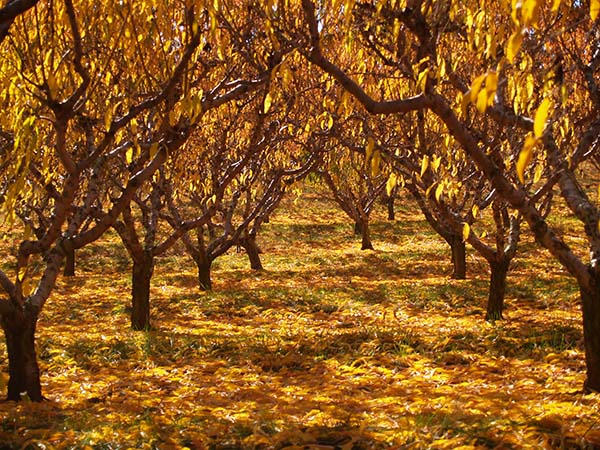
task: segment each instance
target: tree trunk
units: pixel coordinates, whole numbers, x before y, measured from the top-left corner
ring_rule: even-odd
[[[452,238],[448,240],[448,242],[451,248],[453,268],[453,272],[451,277],[454,279],[466,279],[466,250],[464,241],[462,240],[462,236],[452,235]]]
[[[374,250],[370,237],[369,223],[368,220],[363,219],[360,223],[361,227],[361,250]]]
[[[150,282],[152,277],[154,266],[153,256],[146,253],[142,258],[134,259],[132,273],[132,302],[131,325],[134,330],[146,330],[150,329]]]
[[[506,259],[500,262],[491,262],[490,264],[491,274],[487,307],[485,321],[493,321],[502,319],[507,275],[510,263],[510,261]]]
[[[201,254],[198,258],[194,258],[198,269],[198,276],[199,286],[200,290],[204,291],[208,291],[212,290],[211,271],[212,261],[205,255]]]
[[[394,206],[395,196],[393,192],[392,195],[389,195],[386,200],[387,205],[388,219],[388,220],[393,221],[395,220],[395,211]]]
[[[197,262],[198,272],[199,288],[204,291],[208,291],[212,290],[211,271],[211,262]]]
[[[41,389],[40,375],[35,348],[35,333],[37,321],[37,317],[32,314],[12,314],[2,318],[2,325],[4,330],[9,363],[9,375],[7,400],[20,401],[25,393],[31,401],[39,402],[43,400]]]
[[[360,221],[356,221],[354,225],[354,234],[357,236],[361,235],[362,230],[362,226]]]
[[[263,270],[262,263],[260,257],[260,249],[256,242],[256,237],[252,235],[248,235],[242,240],[242,244],[247,254],[250,261],[251,269],[256,270]]]
[[[590,291],[580,288],[582,304],[584,339],[587,375],[584,387],[585,392],[600,392],[600,277],[597,276]]]
[[[64,277],[70,277],[75,275],[75,249],[71,249],[65,253],[65,264],[63,272]]]

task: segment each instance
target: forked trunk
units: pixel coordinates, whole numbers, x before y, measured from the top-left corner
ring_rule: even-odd
[[[263,270],[262,263],[260,257],[260,249],[256,243],[256,239],[254,235],[249,235],[242,240],[242,244],[248,256],[252,270]]]
[[[453,272],[451,277],[454,279],[466,279],[466,252],[465,243],[462,238],[462,236],[456,235],[452,235],[452,237],[447,240],[451,248],[452,260],[453,268]]]
[[[584,339],[587,375],[584,387],[585,392],[600,392],[600,278],[596,277],[590,290],[580,288],[582,304]]]
[[[38,402],[43,400],[41,389],[40,375],[35,348],[35,331],[38,318],[32,314],[12,314],[2,319],[2,325],[4,330],[9,363],[9,375],[7,400],[20,401],[25,394],[32,401]]]
[[[487,307],[487,310],[485,320],[493,322],[493,321],[502,319],[504,304],[504,300],[506,288],[506,280],[510,262],[508,259],[500,262],[491,262],[490,264],[491,274]]]
[[[67,277],[74,276],[75,274],[75,249],[71,248],[70,250],[66,251],[65,258],[65,264],[63,272],[63,275]]]
[[[153,256],[147,255],[139,260],[134,260],[132,272],[132,302],[131,325],[134,330],[146,330],[150,329],[150,284],[154,267]]]

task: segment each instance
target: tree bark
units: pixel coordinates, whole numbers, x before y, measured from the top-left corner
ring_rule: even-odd
[[[142,258],[135,258],[133,263],[132,274],[132,302],[131,325],[134,330],[147,330],[151,328],[150,319],[150,284],[154,267],[153,256],[146,253]]]
[[[391,194],[393,195],[388,196],[386,201],[387,205],[388,219],[390,221],[394,221],[395,219],[395,209],[394,207],[395,195]]]
[[[250,261],[251,269],[256,270],[263,270],[262,263],[260,257],[260,249],[256,242],[256,237],[252,235],[248,235],[242,240],[242,244],[247,254]]]
[[[447,240],[451,248],[453,268],[453,272],[451,278],[456,279],[466,279],[466,251],[465,244],[461,236],[457,235],[452,235],[450,239]]]
[[[211,271],[211,262],[197,262],[198,272],[199,288],[204,291],[208,291],[212,290]]]
[[[506,259],[500,262],[495,261],[490,263],[491,274],[487,307],[485,321],[493,321],[502,319],[504,304],[504,299],[505,295],[507,274],[509,269],[510,261]]]
[[[21,314],[15,313],[2,317],[2,324],[5,334],[9,365],[9,375],[7,400],[20,401],[25,394],[32,401],[38,402],[43,400],[40,379],[40,374],[35,347],[35,334],[37,319],[36,315],[27,313]]]
[[[361,250],[373,250],[374,248],[371,241],[370,236],[369,224],[368,220],[363,219],[360,223],[361,237]]]
[[[63,272],[63,275],[66,277],[74,276],[75,274],[75,259],[76,261],[75,253],[75,249],[73,248],[66,252],[65,257],[65,264]]]
[[[582,303],[583,320],[584,340],[587,375],[584,387],[585,392],[600,392],[600,276],[595,276],[590,290],[580,287],[580,291]]]

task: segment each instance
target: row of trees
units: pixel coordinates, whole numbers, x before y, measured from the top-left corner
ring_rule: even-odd
[[[156,259],[180,239],[198,267],[199,287],[211,289],[211,262],[234,246],[246,249],[254,269],[262,267],[255,236],[291,186],[311,173],[327,188],[361,233],[363,249],[371,248],[368,218],[376,200],[385,194],[391,207],[398,192],[409,192],[433,228],[448,242],[456,279],[466,276],[465,241],[489,262],[491,276],[487,320],[501,319],[507,272],[516,252],[523,220],[536,238],[575,277],[581,292],[587,371],[586,389],[600,391],[600,236],[597,205],[586,188],[598,163],[600,34],[594,25],[598,10],[596,2],[524,2],[393,0],[373,2],[322,0],[244,2],[194,1],[90,2],[83,0],[28,1],[10,0],[0,12],[3,57],[0,72],[4,114],[0,119],[3,214],[8,225],[23,222],[24,231],[11,272],[0,271],[0,284],[5,294],[0,310],[9,359],[8,399],[18,400],[25,391],[32,400],[43,399],[34,344],[37,319],[54,286],[65,257],[72,273],[75,252],[114,227],[132,259],[132,327],[143,330],[150,326],[149,287]],[[553,226],[557,192],[581,223],[591,251],[587,256],[572,249]]]

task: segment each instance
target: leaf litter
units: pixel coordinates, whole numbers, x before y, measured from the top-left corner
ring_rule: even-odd
[[[4,448],[41,449],[320,449],[593,448],[600,445],[599,395],[582,395],[585,368],[576,286],[550,258],[541,259],[533,243],[526,241],[508,281],[506,320],[490,324],[483,320],[487,290],[485,263],[470,255],[468,280],[451,280],[448,248],[410,208],[402,208],[395,223],[385,221],[382,213],[375,212],[372,233],[376,251],[360,251],[351,226],[329,202],[308,193],[276,214],[260,236],[265,272],[251,271],[243,254],[233,252],[216,261],[213,292],[198,291],[192,262],[175,252],[160,261],[152,282],[152,331],[132,332],[128,324],[129,274],[127,264],[112,262],[116,252],[122,254],[113,235],[81,252],[77,277],[61,280],[39,323],[37,345],[47,403],[1,403],[0,441]],[[6,352],[2,352],[2,374],[7,372]]]

